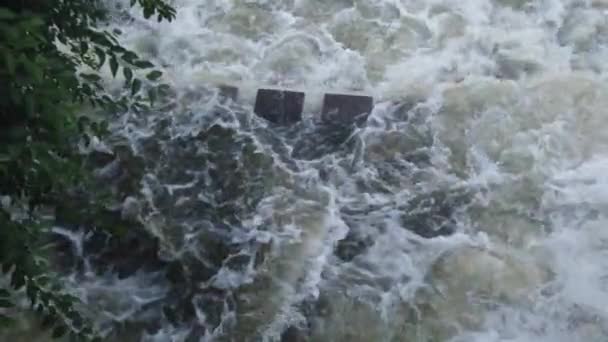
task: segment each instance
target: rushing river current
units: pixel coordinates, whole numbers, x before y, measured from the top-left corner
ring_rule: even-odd
[[[221,341],[274,341],[535,342],[608,341],[608,0],[174,0],[178,15],[172,23],[144,20],[138,9],[116,0],[110,26],[122,30],[122,42],[162,67],[165,81],[176,89],[171,104],[151,113],[122,115],[112,122],[113,139],[125,141],[143,172],[128,200],[139,205],[139,222],[159,241],[157,255],[140,255],[140,262],[155,264],[127,274],[87,271],[87,264],[67,279],[111,341],[176,342]],[[274,126],[252,114],[256,89],[269,86],[306,92],[304,121],[289,127]],[[354,92],[374,95],[375,108],[363,125],[323,126],[318,119],[324,92]],[[238,86],[240,98],[233,102],[220,102],[213,84]],[[83,258],[88,261],[87,237],[56,228],[71,239]]]

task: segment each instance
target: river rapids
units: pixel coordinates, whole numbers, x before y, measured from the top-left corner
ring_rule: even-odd
[[[158,342],[243,341],[538,342],[608,342],[608,0],[174,0],[178,18],[170,23],[144,20],[138,8],[129,9],[127,1],[108,1],[113,13],[109,27],[120,29],[122,42],[162,68],[165,81],[175,88],[172,104],[151,113],[121,115],[111,122],[112,141],[120,141],[140,163],[141,175],[127,200],[138,205],[138,218],[148,234],[158,240],[157,253],[140,255],[142,264],[155,263],[132,272],[93,271],[88,236],[57,227],[55,232],[69,239],[85,264],[66,278],[66,283],[81,297],[109,341]],[[303,121],[291,127],[276,127],[253,114],[256,90],[263,87],[294,89],[307,93]],[[363,125],[323,127],[318,121],[323,93],[362,93],[374,96],[376,107]],[[217,83],[239,87],[239,100],[223,103],[214,90]]]

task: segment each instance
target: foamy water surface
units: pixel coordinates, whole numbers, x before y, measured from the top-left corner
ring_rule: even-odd
[[[112,2],[117,14],[111,24],[123,30],[122,41],[163,68],[165,80],[177,89],[174,107],[147,115],[126,114],[112,124],[116,136],[125,138],[148,163],[137,197],[145,202],[141,220],[163,242],[160,254],[164,260],[199,260],[209,267],[208,275],[191,278],[193,318],[172,323],[154,304],[177,294],[170,282],[153,274],[139,273],[126,279],[91,274],[74,288],[98,310],[101,327],[117,332],[115,322],[149,324],[142,334],[116,334],[125,341],[448,341],[458,342],[483,341],[608,341],[608,2],[603,0],[264,0],[175,0],[178,16],[173,23],[145,21],[136,8],[125,13],[122,1]],[[372,94],[377,103],[365,126],[321,131],[316,124],[323,92],[352,92]],[[251,113],[256,90],[266,86],[296,89],[307,93],[304,122],[292,128],[273,127]],[[203,89],[219,83],[240,87],[238,103],[220,106],[215,96],[202,96]],[[432,234],[443,227],[448,234]]]

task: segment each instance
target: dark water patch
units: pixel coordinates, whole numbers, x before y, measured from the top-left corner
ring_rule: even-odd
[[[437,190],[429,193],[418,195],[410,200],[402,210],[401,221],[403,227],[424,238],[431,238],[441,236],[445,236],[453,234],[457,228],[457,215],[465,210],[467,206],[472,200],[472,194],[467,191],[461,190]]]
[[[341,153],[342,154],[352,151],[356,145],[357,139],[353,136],[357,126],[350,124],[339,124],[319,123],[304,131],[298,133],[297,138],[292,141],[293,145],[292,157],[296,159],[305,160],[315,160],[331,154]]]

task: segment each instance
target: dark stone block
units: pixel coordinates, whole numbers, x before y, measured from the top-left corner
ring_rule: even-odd
[[[283,125],[289,125],[301,121],[304,102],[305,94],[301,92],[286,91],[267,89],[259,89],[257,94],[254,112],[259,116],[273,123]]]
[[[322,117],[323,121],[337,123],[345,123],[349,124],[353,123],[360,124],[364,122],[372,111],[374,104],[373,98],[369,96],[338,94],[325,94],[324,99],[322,113]]]
[[[232,86],[222,85],[220,86],[219,87],[219,93],[220,103],[224,103],[229,100],[236,101],[238,96],[238,88]]]

